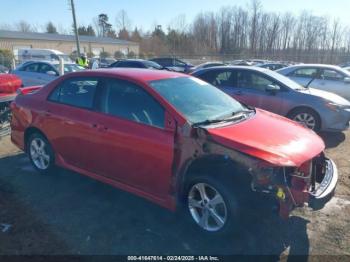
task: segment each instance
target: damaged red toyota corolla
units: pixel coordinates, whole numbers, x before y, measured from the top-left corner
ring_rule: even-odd
[[[200,80],[179,73],[138,69],[113,69],[79,72],[65,75],[35,92],[18,96],[12,106],[12,141],[27,152],[34,167],[43,174],[50,174],[56,165],[67,168],[144,197],[174,211],[183,206],[189,218],[205,231],[213,234],[228,233],[237,228],[247,197],[252,191],[269,193],[279,202],[281,216],[287,217],[292,208],[317,199],[330,198],[335,188],[338,177],[335,164],[324,156],[324,143],[315,133],[283,117],[243,105],[216,88]]]

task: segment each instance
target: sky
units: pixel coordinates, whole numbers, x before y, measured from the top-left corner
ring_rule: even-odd
[[[185,17],[188,24],[200,11],[217,11],[223,7],[236,5],[238,6],[247,7],[251,1],[249,0],[74,0],[76,8],[77,18],[79,25],[87,25],[91,23],[94,17],[101,13],[105,13],[109,16],[111,24],[115,25],[115,18],[119,10],[124,9],[127,13],[131,21],[132,29],[136,26],[144,31],[149,30],[159,23],[165,28],[174,21],[176,17],[180,16]],[[36,26],[39,30],[43,30],[43,25],[51,21],[57,26],[59,30],[65,29],[70,30],[72,22],[71,12],[68,4],[71,0],[1,0],[0,27],[6,24],[13,25],[22,19]],[[261,0],[264,11],[273,12],[290,12],[297,15],[304,10],[311,11],[314,15],[325,16],[339,19],[345,25],[350,25],[350,0]]]

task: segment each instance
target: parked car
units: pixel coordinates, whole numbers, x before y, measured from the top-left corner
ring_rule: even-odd
[[[123,60],[119,60],[113,63],[108,67],[111,68],[135,68],[154,69],[160,70],[164,69],[162,66],[155,62],[141,59],[127,59]]]
[[[350,66],[349,67],[345,67],[342,69],[349,71],[350,73]]]
[[[304,203],[319,204],[331,196],[336,186],[338,177],[336,165],[323,154],[325,144],[315,133],[286,118],[258,109],[245,106],[210,84],[187,75],[166,71],[128,68],[124,69],[104,69],[78,72],[62,76],[33,93],[25,95],[19,94],[11,107],[13,112],[11,138],[14,144],[27,153],[35,169],[45,175],[53,174],[54,166],[60,166],[80,173],[143,197],[173,211],[182,209],[188,217],[205,232],[213,234],[227,234],[240,227],[239,220],[244,214],[245,206],[254,202],[247,202],[253,191],[268,193],[280,203],[280,216],[287,217],[291,209]]]
[[[106,68],[108,67],[115,62],[116,62],[116,59],[112,58],[103,58],[99,59],[99,67],[102,68]]]
[[[163,67],[169,69],[173,71],[180,72],[184,72],[186,73],[194,66],[191,64],[176,58],[168,57],[170,58],[156,58],[149,60],[157,63]]]
[[[303,64],[299,65],[296,65],[277,70],[277,72],[283,75],[288,77],[294,81],[304,86],[310,87],[327,91],[337,94],[343,97],[348,100],[350,100],[350,72],[341,68],[337,66],[317,64]]]
[[[348,62],[346,62],[338,65],[341,67],[349,67],[350,65],[350,61]]]
[[[202,79],[215,86],[241,102],[249,105],[267,110],[292,119],[307,127],[316,131],[341,131],[349,128],[350,114],[350,102],[341,97],[331,93],[311,88],[305,88],[291,80],[273,71],[266,69],[257,67],[233,66],[231,67],[220,67],[205,69],[195,72],[192,75]]]
[[[15,99],[17,90],[22,86],[22,82],[20,78],[19,79],[16,75],[10,74],[0,74],[0,136],[4,135],[6,131],[6,133],[8,133],[10,125],[10,103]]]
[[[60,57],[66,63],[71,63],[73,62],[68,55],[65,54],[57,50],[49,49],[44,49],[30,48],[28,49],[19,49],[18,52],[18,60],[22,63],[29,61],[36,61],[59,62]]]
[[[205,62],[207,63],[203,63],[193,67],[188,70],[188,74],[189,73],[196,71],[200,69],[213,67],[220,66],[225,66],[225,64],[221,62]]]
[[[55,79],[59,76],[59,64],[57,63],[40,62],[34,61],[29,61],[31,62],[26,62],[19,66],[11,72],[21,78],[24,86],[44,85],[51,81]],[[64,64],[64,73],[68,73],[73,72],[84,70],[84,68],[78,65],[74,64],[70,64],[66,63],[68,64]]]
[[[0,64],[0,73],[9,73],[10,70],[8,70],[10,69]]]
[[[287,64],[277,63],[266,63],[257,65],[259,67],[265,68],[270,70],[275,71],[279,69],[284,68],[288,66]]]

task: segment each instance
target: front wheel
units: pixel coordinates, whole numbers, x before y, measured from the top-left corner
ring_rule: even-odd
[[[55,167],[54,162],[54,154],[51,146],[46,138],[42,135],[38,133],[33,133],[30,137],[27,144],[27,151],[31,162],[35,169],[42,174],[48,174],[52,171],[53,171]]]
[[[315,131],[319,131],[321,126],[321,121],[317,113],[310,109],[306,108],[301,108],[293,111],[289,114],[289,118],[299,123],[305,127]]]
[[[189,181],[186,193],[186,203],[187,213],[190,218],[202,231],[212,235],[224,235],[232,233],[238,228],[238,206],[237,199],[233,193],[234,189],[228,187],[228,185],[209,176],[204,176],[202,177],[197,177]]]

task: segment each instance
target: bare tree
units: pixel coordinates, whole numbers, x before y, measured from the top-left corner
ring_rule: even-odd
[[[128,16],[127,12],[123,9],[119,11],[115,19],[116,25],[117,30],[129,30],[131,26],[131,21],[129,17]]]
[[[21,32],[33,32],[37,31],[36,28],[35,28],[27,22],[23,20],[22,20],[16,24],[16,29]]]

